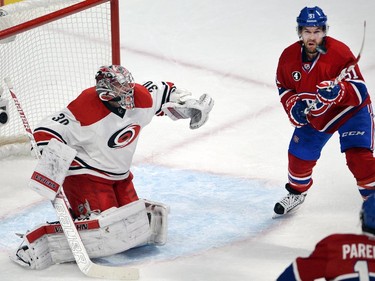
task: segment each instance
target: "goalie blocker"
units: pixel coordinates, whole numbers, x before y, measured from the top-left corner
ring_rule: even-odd
[[[167,232],[169,207],[163,204],[146,200],[139,200],[118,208],[113,207],[99,214],[92,213],[88,219],[74,221],[90,258],[95,258],[108,256],[122,252],[135,247],[149,244],[164,245],[167,240]],[[32,269],[43,269],[55,264],[70,262],[75,260],[61,226],[58,222],[41,225],[23,235],[20,235],[23,240],[20,246],[10,257],[13,261],[22,266]]]

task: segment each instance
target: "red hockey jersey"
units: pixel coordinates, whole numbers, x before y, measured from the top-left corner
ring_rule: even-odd
[[[317,58],[311,63],[303,62],[302,57],[303,48],[300,41],[293,44],[285,49],[280,57],[277,69],[276,81],[281,101],[285,110],[287,101],[293,96],[298,95],[310,105],[316,101],[316,94],[317,90],[316,85],[323,81],[332,80],[339,76],[342,70],[354,64],[356,59],[348,47],[343,43],[331,37],[326,37],[325,44],[327,50],[327,54],[319,54]],[[370,103],[370,98],[363,78],[357,64],[354,69],[348,73],[343,81],[345,88],[345,94],[339,104],[327,104],[317,103],[312,109],[307,118],[310,124],[317,130],[332,133],[361,108]]]
[[[280,276],[276,281],[291,281],[295,280],[304,281],[312,281],[322,277],[328,280],[375,280],[375,236],[362,234],[334,234],[325,238],[318,243],[309,257],[305,258],[298,257]]]

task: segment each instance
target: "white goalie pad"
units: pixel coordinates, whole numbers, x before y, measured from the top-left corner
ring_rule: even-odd
[[[72,148],[60,142],[55,139],[51,139],[48,144],[43,150],[43,152],[32,175],[29,183],[29,187],[41,195],[51,200],[54,200],[62,185],[65,179],[66,174],[77,152]]]
[[[162,107],[162,111],[173,120],[184,119],[190,118],[190,129],[196,129],[200,127],[205,124],[208,119],[210,111],[211,111],[214,105],[214,100],[207,94],[203,94],[198,100],[194,99],[189,99],[185,101],[180,103],[176,102],[171,102],[165,103]]]
[[[122,252],[140,245],[145,245],[148,241],[151,235],[149,220],[146,210],[145,204],[143,200],[138,200],[122,207],[109,209],[94,217],[87,220],[76,221],[75,223],[90,258],[95,258],[107,256]],[[44,224],[29,232],[24,235],[22,244],[16,251],[10,255],[11,260],[22,266],[32,269],[43,269],[48,267],[53,264],[74,261],[74,258],[65,235],[60,224],[56,223]]]
[[[151,234],[148,240],[148,244],[163,245],[167,242],[168,226],[168,215],[170,211],[169,206],[159,202],[151,201],[143,199],[144,203],[145,202],[147,213],[149,217],[150,226]]]

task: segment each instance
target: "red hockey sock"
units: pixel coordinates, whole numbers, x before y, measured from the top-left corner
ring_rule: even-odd
[[[375,159],[372,152],[368,149],[364,148],[352,148],[345,151],[346,157],[347,165],[349,169],[352,173],[356,180],[362,196],[366,197],[370,193],[374,192],[375,188]]]
[[[313,182],[312,178],[312,174],[313,168],[316,164],[316,160],[303,160],[289,153],[288,152],[289,166],[289,173],[288,175],[290,187],[294,190],[301,193],[307,191],[311,186]]]

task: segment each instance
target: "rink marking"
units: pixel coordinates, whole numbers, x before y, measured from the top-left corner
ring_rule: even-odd
[[[184,170],[180,170],[151,165],[141,165],[133,168],[134,181],[139,197],[162,202],[170,206],[168,241],[166,245],[161,247],[149,246],[135,249],[106,258],[98,259],[100,263],[109,264],[138,263],[142,262],[168,260],[205,251],[210,249],[227,245],[235,242],[254,237],[266,231],[276,223],[272,218],[272,205],[275,197],[278,189],[261,180],[248,179]],[[0,251],[7,251],[18,246],[22,240],[13,233],[22,233],[46,221],[54,221],[56,217],[49,201],[43,201],[11,217],[0,219]]]
[[[231,119],[224,123],[220,123],[220,125],[210,129],[206,130],[200,134],[198,138],[195,136],[185,138],[181,141],[172,145],[168,146],[166,150],[159,149],[158,152],[153,152],[150,156],[143,158],[139,159],[138,161],[134,161],[134,164],[149,163],[155,162],[157,158],[173,151],[185,149],[186,145],[190,145],[194,143],[198,143],[204,140],[223,133],[223,131],[232,129],[234,126],[238,127],[244,123],[249,122],[249,120],[257,119],[262,116],[269,113],[274,111],[280,105],[266,106],[262,108],[255,112],[250,112],[245,115],[238,116],[236,119]]]
[[[196,64],[186,61],[179,59],[178,60],[169,58],[165,56],[156,53],[138,49],[122,45],[121,50],[133,53],[141,56],[148,57],[166,62],[171,62],[176,63],[185,67],[192,68],[198,70],[207,71],[220,76],[238,81],[269,88],[276,89],[276,86],[273,84],[263,82],[257,79],[253,79],[247,76],[237,75],[239,74],[231,73],[226,71],[222,71],[215,68],[211,68],[203,65]]]

